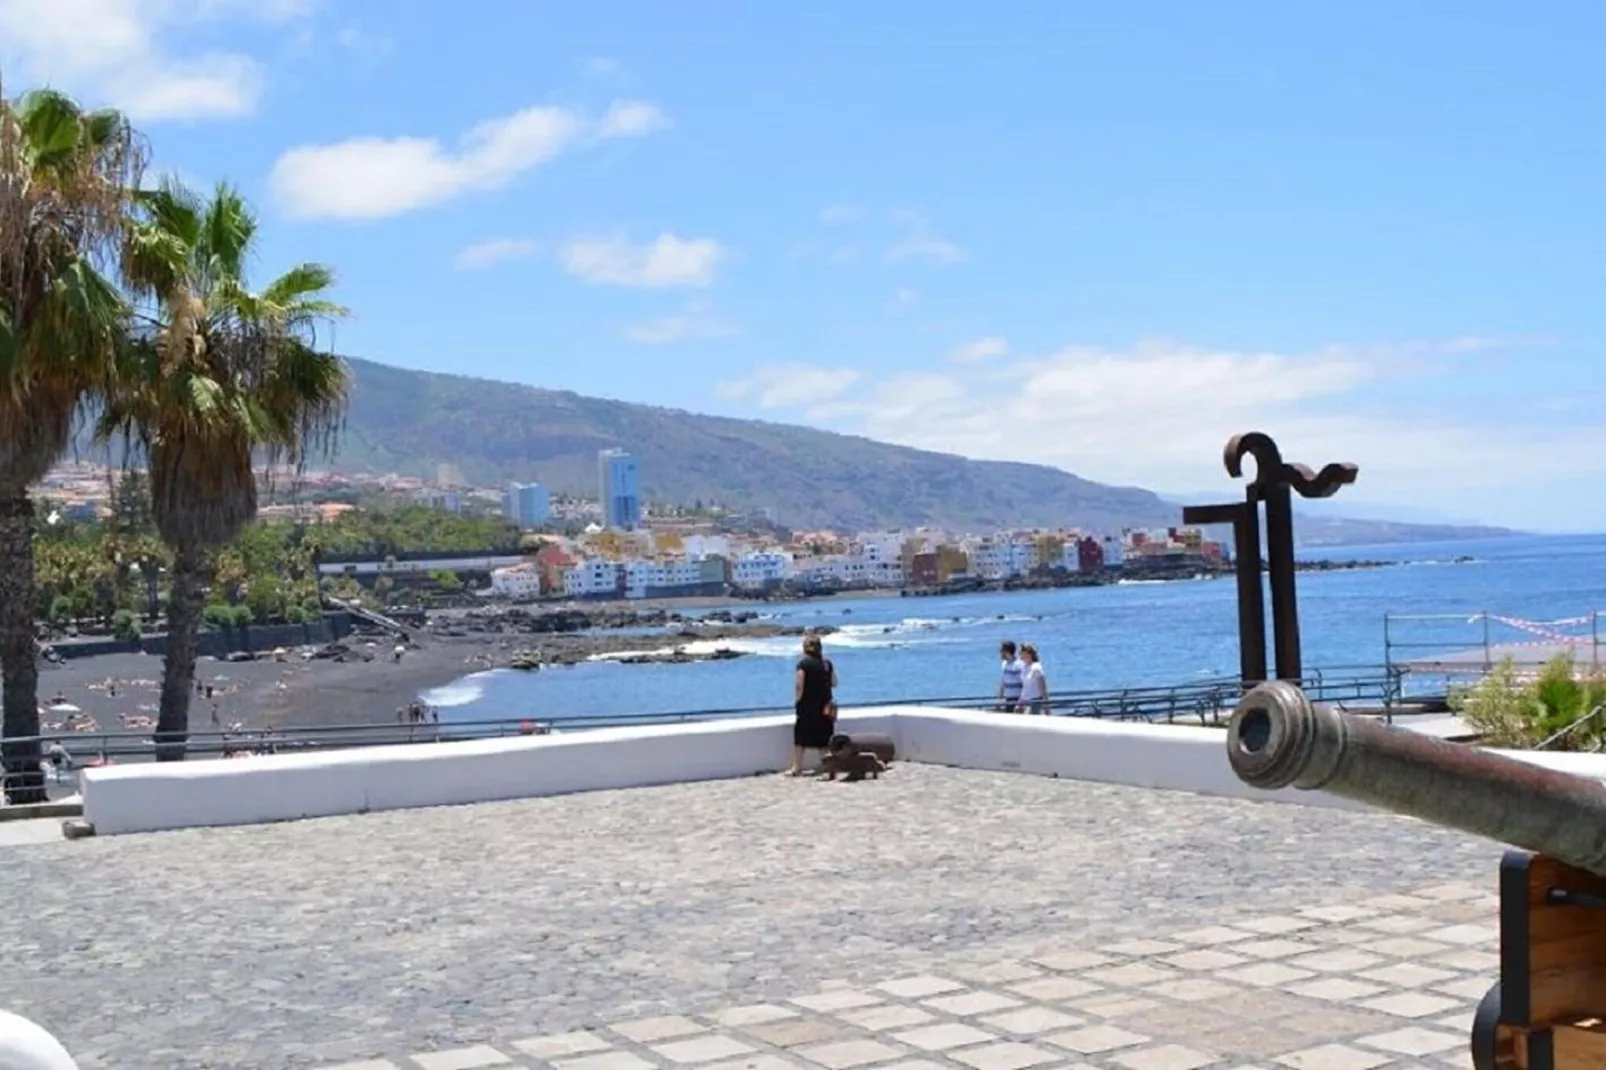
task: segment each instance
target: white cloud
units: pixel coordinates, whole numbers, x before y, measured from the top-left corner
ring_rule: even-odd
[[[827,224],[836,225],[854,222],[862,218],[864,214],[863,209],[857,206],[848,204],[835,204],[821,209],[818,214],[818,219],[822,222]]]
[[[623,332],[626,338],[639,344],[667,344],[692,339],[703,339],[734,336],[740,332],[737,327],[714,316],[708,306],[699,302],[689,303],[681,312],[627,327]]]
[[[478,243],[465,248],[458,253],[454,261],[457,267],[469,270],[484,269],[506,261],[527,258],[538,250],[538,244],[528,239],[512,238],[497,238]]]
[[[986,337],[957,347],[949,353],[948,358],[950,362],[958,364],[968,364],[981,362],[1004,356],[1008,351],[1007,341],[1000,337]]]
[[[622,237],[575,239],[563,247],[560,258],[565,270],[590,283],[648,288],[706,287],[713,281],[716,269],[725,252],[719,242],[711,238],[683,239],[669,232],[650,242],[636,246]]]
[[[612,104],[602,119],[596,136],[603,139],[640,136],[668,128],[672,123],[662,110],[648,103],[633,101],[623,101]]]
[[[536,106],[474,125],[452,149],[432,137],[361,137],[327,145],[299,146],[280,155],[270,174],[270,189],[285,213],[297,218],[371,221],[437,205],[468,193],[496,190],[561,154],[586,144],[644,134],[663,125],[663,116],[651,105],[619,101],[598,121],[574,110],[555,106]]]
[[[171,38],[209,22],[244,20],[273,24],[302,19],[314,11],[315,0],[0,0],[0,65],[20,71],[30,81],[54,84],[90,99],[112,104],[139,121],[224,118],[248,114],[255,108],[265,81],[261,65],[252,57],[234,50],[174,48]]]
[[[805,390],[800,398],[762,394],[752,382],[745,393],[765,408],[793,409],[803,419],[883,440],[978,458],[1044,463],[1102,482],[1190,492],[1215,486],[1234,493],[1221,461],[1221,448],[1232,434],[1263,429],[1284,445],[1288,459],[1316,466],[1337,460],[1358,463],[1365,499],[1440,510],[1524,528],[1602,528],[1606,511],[1589,497],[1566,493],[1566,488],[1606,476],[1606,426],[1562,422],[1541,405],[1490,406],[1486,411],[1457,411],[1433,404],[1435,377],[1450,374],[1438,360],[1489,348],[1451,342],[1375,348],[1334,347],[1310,354],[1216,350],[1153,342],[1120,351],[1077,345],[1031,359],[954,366],[942,371],[898,374],[862,382],[856,378],[825,395]]]
[[[907,287],[900,287],[893,292],[893,305],[897,308],[906,308],[911,307],[918,303],[919,299],[918,293],[915,289]]]
[[[942,263],[957,263],[968,259],[965,251],[955,243],[935,233],[924,215],[911,209],[896,209],[889,213],[891,219],[905,229],[903,236],[893,242],[886,250],[886,259],[893,262],[921,259]]]
[[[914,234],[897,241],[887,248],[886,258],[894,262],[915,259],[925,259],[940,263],[958,263],[967,259],[966,252],[954,243],[938,236]]]
[[[843,368],[828,368],[803,364],[778,364],[761,367],[745,378],[716,384],[716,394],[728,400],[751,398],[760,409],[807,408],[831,402],[847,392],[860,378],[859,371]]]

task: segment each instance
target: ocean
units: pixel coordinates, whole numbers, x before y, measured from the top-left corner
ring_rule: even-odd
[[[1127,582],[1107,587],[915,598],[888,596],[755,605],[777,624],[836,626],[823,642],[840,678],[837,698],[845,706],[916,699],[984,697],[996,689],[998,643],[1005,638],[1038,646],[1053,693],[1150,685],[1161,686],[1237,674],[1235,586],[1230,578],[1164,582]],[[1493,643],[1536,642],[1558,635],[1588,636],[1597,626],[1606,659],[1606,536],[1554,536],[1311,550],[1304,557],[1394,563],[1384,568],[1300,573],[1299,603],[1306,670],[1371,666],[1462,649]],[[575,716],[788,707],[799,639],[785,638],[716,642],[753,655],[714,663],[622,665],[603,660],[533,673],[506,670],[478,673],[420,696],[440,709],[443,722],[525,718],[557,722]],[[642,650],[663,649],[676,641],[643,635]],[[1388,628],[1392,644],[1413,644],[1385,652],[1385,615],[1395,615]]]

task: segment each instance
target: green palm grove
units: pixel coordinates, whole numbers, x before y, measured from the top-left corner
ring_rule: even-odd
[[[64,456],[77,426],[92,424],[99,439],[149,469],[151,520],[171,556],[167,640],[156,740],[159,760],[183,757],[199,634],[213,556],[255,518],[259,506],[255,464],[299,466],[311,452],[330,448],[344,412],[349,377],[342,360],[319,349],[317,327],[345,313],[328,298],[333,272],[319,264],[300,264],[255,290],[245,272],[253,257],[258,222],[238,192],[223,184],[204,197],[167,180],[152,189],[144,182],[145,144],[125,118],[114,112],[85,110],[61,93],[35,90],[8,100],[0,88],[0,661],[6,794],[16,804],[43,800],[34,609],[34,507],[28,491]]]

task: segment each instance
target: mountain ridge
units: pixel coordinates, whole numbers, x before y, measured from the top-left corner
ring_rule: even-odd
[[[539,481],[558,493],[596,494],[598,450],[622,445],[640,458],[643,498],[685,504],[713,502],[755,513],[767,510],[786,527],[863,530],[933,525],[974,531],[1069,524],[1097,531],[1180,524],[1181,506],[1145,488],[1105,485],[1050,466],[1004,461],[981,461],[806,427],[705,414],[458,374],[400,368],[360,358],[347,358],[355,380],[344,433],[331,469],[434,477],[438,464],[453,464],[471,484],[490,485],[512,481]],[[1306,543],[1320,543],[1329,517],[1302,518]],[[1356,523],[1344,520],[1345,542],[1370,541]],[[1485,534],[1510,534],[1502,529],[1451,528]]]

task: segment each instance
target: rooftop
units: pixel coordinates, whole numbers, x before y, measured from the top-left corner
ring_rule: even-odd
[[[559,1070],[893,1070],[1058,1070],[1075,1066],[1162,1070],[1253,1064],[1315,1070],[1464,1066],[1471,1007],[1495,979],[1495,845],[1388,815],[1205,797],[1035,777],[898,764],[882,780],[849,785],[767,777],[268,825],[0,847],[0,917],[15,919],[0,972],[2,1003],[56,1031],[85,1068],[360,1067],[365,1070],[556,1066]]]

